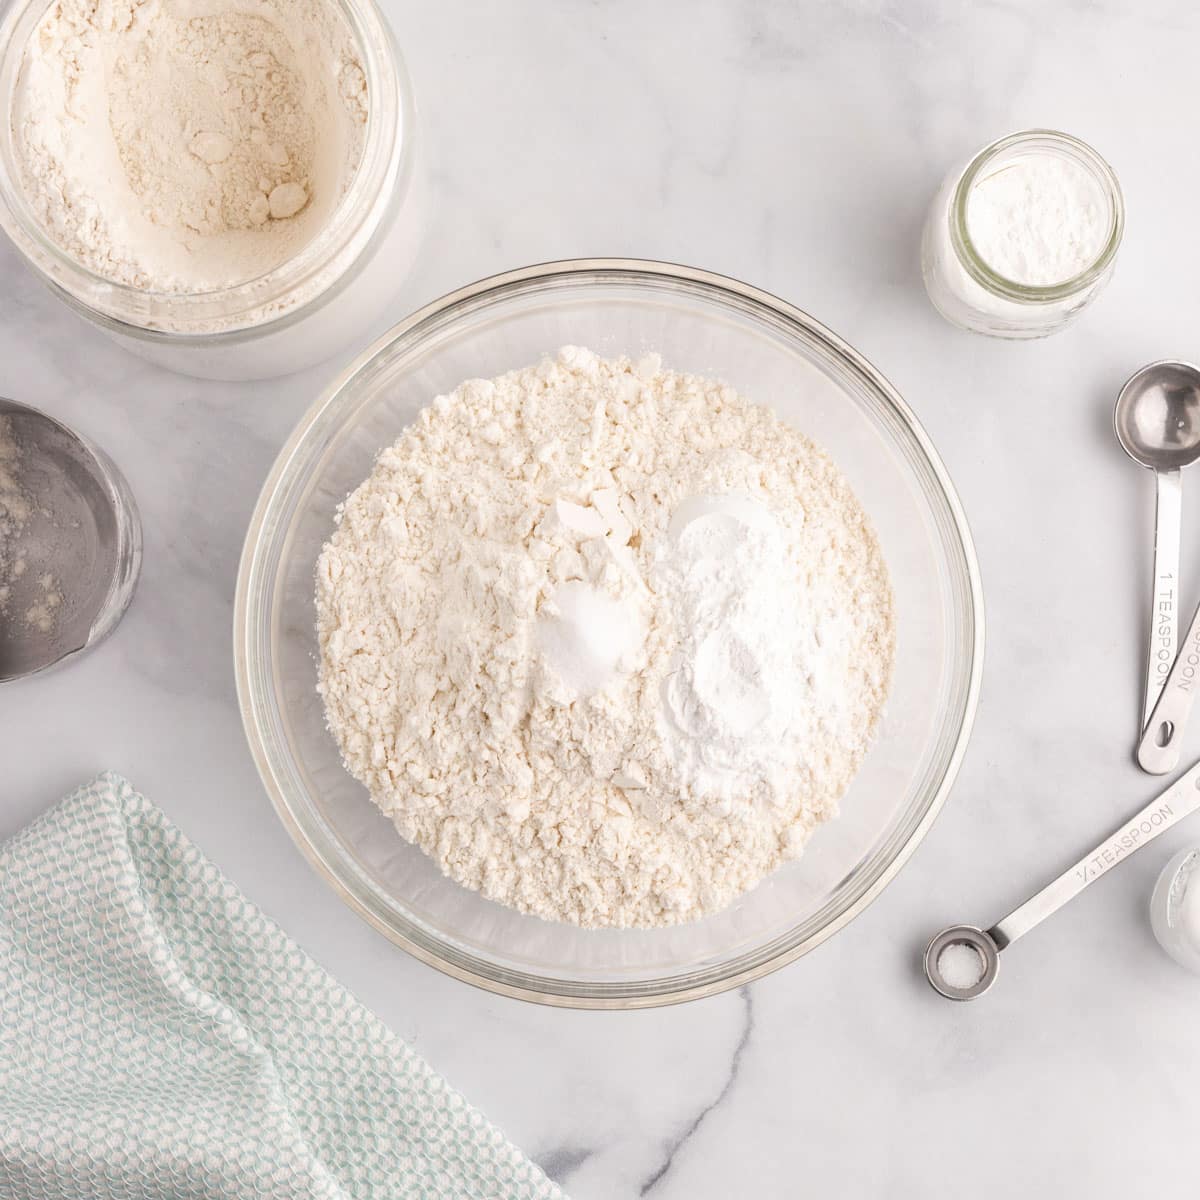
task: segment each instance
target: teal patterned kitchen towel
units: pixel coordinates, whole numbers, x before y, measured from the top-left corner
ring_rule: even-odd
[[[562,1198],[561,1191],[407,1047],[238,892],[159,811],[120,777],[108,773],[76,792],[0,848],[0,1196],[7,1200],[332,1200]]]

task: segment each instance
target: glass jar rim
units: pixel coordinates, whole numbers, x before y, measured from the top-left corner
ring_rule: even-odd
[[[397,183],[410,175],[415,109],[411,87],[392,30],[373,0],[329,0],[345,21],[359,53],[370,99],[361,156],[343,195],[318,233],[293,255],[263,273],[235,285],[188,293],[141,288],[113,281],[78,262],[48,235],[29,203],[16,169],[11,125],[0,132],[0,227],[35,271],[71,304],[105,325],[136,336],[199,339],[274,330],[325,300],[371,241]],[[0,92],[8,101],[9,110],[30,36],[54,0],[24,0],[11,6],[0,21]],[[263,319],[252,314],[274,305],[280,309]],[[288,298],[306,290],[312,294],[289,305]]]
[[[1068,299],[1084,291],[1103,276],[1113,262],[1123,237],[1125,216],[1123,196],[1114,169],[1095,149],[1081,140],[1058,130],[1035,128],[1015,132],[995,140],[977,153],[963,171],[954,190],[949,212],[950,242],[962,267],[977,284],[992,294],[1020,303],[1030,304],[1047,303]],[[1063,151],[1087,169],[1103,188],[1111,208],[1111,220],[1105,244],[1093,262],[1085,270],[1070,278],[1051,285],[1023,284],[1008,278],[993,269],[981,255],[970,236],[967,218],[967,205],[971,191],[985,169],[1001,155],[1023,147]]]

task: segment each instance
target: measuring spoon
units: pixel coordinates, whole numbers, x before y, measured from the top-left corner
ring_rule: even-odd
[[[971,1000],[987,991],[996,979],[1000,952],[1054,913],[1116,865],[1200,807],[1200,763],[1198,763],[1082,859],[987,931],[970,925],[954,925],[940,932],[929,942],[924,955],[924,970],[931,985],[946,999]],[[943,951],[961,945],[976,952],[981,963],[978,980],[966,985],[947,980],[941,962]]]
[[[1151,614],[1141,729],[1144,733],[1176,655],[1179,620],[1178,603],[1181,513],[1181,469],[1200,458],[1200,369],[1179,361],[1159,361],[1145,366],[1128,379],[1119,393],[1114,414],[1114,426],[1120,444],[1133,461],[1155,472],[1157,492]]]

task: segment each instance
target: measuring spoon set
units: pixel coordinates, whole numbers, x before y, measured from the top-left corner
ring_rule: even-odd
[[[1180,642],[1178,631],[1182,469],[1200,458],[1200,369],[1180,361],[1160,361],[1142,368],[1127,381],[1118,397],[1114,420],[1118,441],[1133,461],[1155,472],[1157,497],[1153,561],[1152,606],[1140,735],[1135,754],[1139,766],[1149,774],[1166,775],[1179,764],[1183,732],[1200,687],[1200,605]],[[925,975],[936,992],[951,1000],[971,1000],[986,992],[996,980],[1000,953],[1123,860],[1200,807],[1200,766],[1199,762],[1082,859],[1001,920],[986,930],[970,925],[949,926],[930,941],[924,955]],[[978,958],[978,973],[970,977],[946,969],[947,951],[965,947]]]
[[[1147,365],[1129,379],[1118,397],[1114,420],[1118,441],[1135,462],[1155,472],[1158,489],[1154,549],[1154,576],[1141,735],[1136,750],[1137,763],[1150,774],[1167,774],[1178,765],[1184,732],[1200,678],[1200,605],[1182,639],[1178,639],[1181,480],[1181,469],[1200,459],[1200,369],[1182,362],[1166,361]]]

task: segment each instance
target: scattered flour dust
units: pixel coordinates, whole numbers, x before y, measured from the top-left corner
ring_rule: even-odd
[[[348,26],[330,0],[55,0],[27,44],[13,98],[12,125],[25,195],[48,234],[73,259],[109,280],[143,289],[192,294],[247,282],[292,256],[318,233],[347,188],[361,154],[367,111],[366,81]]]
[[[38,579],[40,593],[35,601],[27,609],[24,616],[25,624],[43,634],[52,633],[57,623],[57,618],[63,599],[56,577],[51,572],[43,572]]]
[[[20,536],[32,512],[32,503],[21,485],[18,475],[20,450],[13,432],[11,418],[0,415],[0,615],[7,609],[11,595],[13,581],[24,573],[27,565],[20,552]]]
[[[319,690],[346,765],[399,830],[455,880],[519,911],[586,926],[663,926],[715,913],[800,851],[815,827],[832,816],[864,756],[889,688],[894,646],[891,587],[874,533],[846,481],[824,453],[772,414],[718,382],[665,370],[657,356],[609,361],[568,346],[556,356],[490,381],[472,380],[434,401],[378,460],[370,477],[346,500],[317,567]]]
[[[35,513],[35,503],[20,481],[21,451],[9,416],[1,416],[0,421],[0,618],[7,618],[14,590],[20,587],[18,582],[27,576],[29,561],[24,547],[26,527]],[[63,595],[56,577],[52,572],[43,572],[37,578],[32,600],[21,615],[25,627],[47,635],[55,630],[63,601]]]

